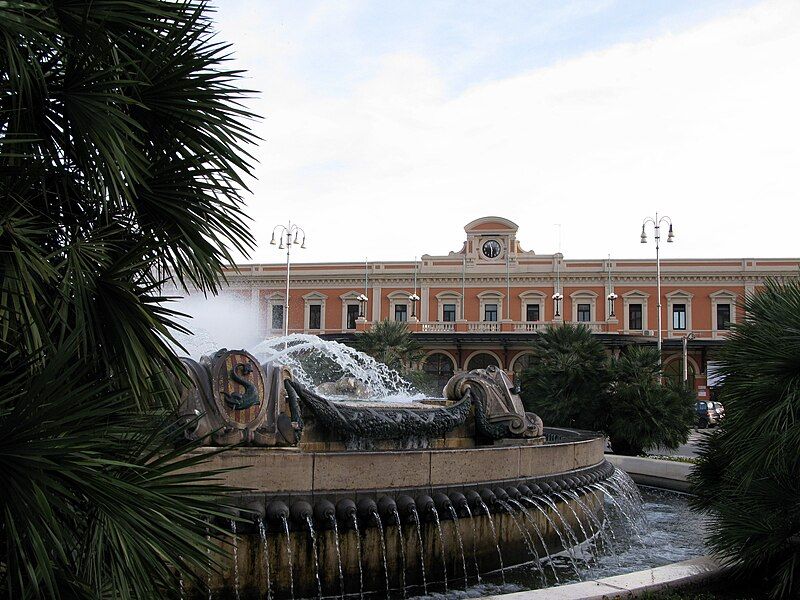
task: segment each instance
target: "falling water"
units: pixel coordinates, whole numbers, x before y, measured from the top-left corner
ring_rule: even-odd
[[[230,519],[233,542],[234,571],[234,584],[235,596],[237,600],[240,598],[239,585],[239,571],[238,548],[238,541],[237,536],[236,523],[234,519]]]
[[[446,553],[439,515],[435,508],[431,511],[434,517],[441,548],[442,556],[443,576],[445,593],[449,592],[448,591],[447,558]]]
[[[501,551],[497,534],[493,520],[489,509],[483,500],[479,500],[481,506],[488,518],[493,537],[494,538],[500,565],[500,569],[503,585],[506,585],[505,574],[505,570]]]
[[[477,583],[480,584],[481,580],[480,571],[477,558],[477,530],[475,522],[470,508],[468,504],[465,506],[468,516],[470,523],[471,521],[473,532],[472,541],[473,561],[475,566],[477,579]]]
[[[388,568],[386,548],[383,526],[379,513],[375,510],[372,515],[376,522],[378,530],[381,545],[383,565],[385,575],[385,579],[387,598],[390,598],[390,588]]]
[[[454,527],[461,555],[463,569],[465,584],[465,590],[469,584],[464,550],[462,538],[460,530],[460,523],[454,506],[452,504],[448,506]]]
[[[505,510],[520,533],[525,544],[532,559],[532,568],[535,572],[537,569],[541,572],[540,558],[534,547],[534,545],[527,532],[522,526],[514,513],[514,509],[509,504],[502,500],[497,500],[501,507]]]
[[[314,529],[312,517],[307,514],[306,519],[308,527],[308,531],[312,541],[312,551],[314,559],[315,573],[318,591],[318,598],[322,599],[322,586],[320,577],[317,544],[317,537]]]
[[[415,506],[412,505],[411,510],[411,514],[416,526],[417,536],[419,545],[420,561],[421,570],[424,594],[427,595],[427,585],[425,568],[424,557],[425,550],[422,537],[420,520]]]
[[[253,349],[253,353],[260,361],[286,365],[292,369],[294,379],[303,385],[312,389],[325,382],[335,381],[344,376],[352,377],[365,386],[368,399],[372,401],[410,401],[424,397],[416,393],[412,385],[401,377],[399,373],[369,356],[343,344],[333,341],[323,340],[317,336],[297,333],[286,336],[271,338],[263,341]]]
[[[529,528],[520,527],[515,517],[512,514],[512,518],[520,529],[527,529],[527,535],[523,531],[523,536],[530,553],[534,556],[533,566],[539,572],[543,586],[546,582],[546,577],[540,556],[537,550]],[[519,509],[523,516],[523,526],[526,519],[532,522],[532,518],[525,507],[518,501],[510,498],[508,503]],[[544,551],[547,552],[547,547],[543,544]]]
[[[394,518],[397,524],[397,529],[399,541],[401,564],[401,573],[403,597],[406,598],[406,576],[405,572],[406,568],[406,561],[404,545],[404,539],[402,527],[402,524],[399,513],[396,506],[393,507]]]
[[[529,521],[541,544],[544,552],[547,558],[554,576],[556,583],[560,583],[552,557],[537,522],[530,513],[530,512],[525,509],[523,504],[519,504],[523,508],[523,513]],[[520,500],[525,501],[532,505],[536,504],[529,498],[523,496]]]
[[[335,515],[331,513],[332,528],[334,532],[335,548],[337,560],[341,594],[343,599],[345,596],[345,587],[343,571],[340,551],[337,519]]]
[[[574,564],[577,564],[577,557],[575,553],[573,544],[569,542],[572,541],[576,545],[580,544],[573,530],[560,511],[554,501],[547,496],[541,496],[541,500],[547,504],[553,511],[556,517],[559,519],[563,526],[563,531],[567,538],[567,543],[563,550],[566,550]],[[581,578],[577,568],[576,569],[576,574]]]
[[[638,531],[635,520],[628,513],[606,487],[596,483],[590,486],[600,491],[613,502],[612,503],[623,516],[623,517],[627,523],[628,527],[637,537],[641,544],[642,539]]]
[[[263,561],[266,577],[266,586],[267,600],[271,600],[271,582],[270,565],[268,545],[266,531],[266,527],[263,520],[259,520],[259,532],[262,543],[263,553]]]
[[[578,514],[572,506],[568,498],[562,492],[557,492],[556,494],[573,515],[581,531],[583,541],[588,541],[590,538]],[[581,553],[581,557],[586,565],[587,569],[591,569],[591,564],[590,559],[593,557],[590,551],[588,558],[583,550],[583,544],[578,542],[577,547]],[[562,516],[562,521],[566,522],[563,518]]]
[[[567,549],[569,546],[562,533],[556,524],[549,515],[546,510],[533,499],[525,498],[531,506],[535,507],[544,517],[557,535],[561,544],[562,548]],[[572,554],[568,553],[569,558],[576,575],[580,578],[577,562],[576,561]],[[537,496],[537,498],[543,498],[543,496]]]
[[[359,532],[357,515],[354,512],[353,517],[354,528],[356,537],[357,549],[358,562],[359,570],[360,598],[363,600],[364,596],[363,577],[363,571],[361,555],[361,547],[360,532]]]
[[[577,503],[586,517],[591,531],[593,523],[595,527],[592,533],[596,533],[599,537],[598,539],[601,540],[605,549],[609,550],[612,555],[616,555],[617,553],[615,548],[602,525],[597,517],[582,500],[579,493],[574,490],[568,490],[566,493]]]
[[[288,564],[290,589],[291,599],[294,600],[293,570],[293,565],[291,547],[291,540],[288,522],[286,515],[281,515],[281,518],[286,538],[287,562]]]

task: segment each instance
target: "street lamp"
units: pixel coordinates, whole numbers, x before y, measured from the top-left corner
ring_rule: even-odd
[[[412,304],[412,312],[411,316],[412,318],[416,318],[416,304],[420,299],[420,297],[415,293],[408,297],[409,300]]]
[[[275,246],[276,242],[276,233],[280,242],[279,249],[286,249],[286,291],[284,309],[284,336],[288,336],[289,318],[289,302],[290,280],[290,253],[292,244],[301,244],[300,249],[305,249],[305,233],[303,229],[297,225],[293,224],[289,221],[288,225],[278,225],[274,227],[270,244]],[[302,235],[302,241],[299,239]]]
[[[688,380],[688,342],[696,337],[694,333],[690,333],[683,337],[682,342],[682,348],[683,370],[683,379],[685,385]]]
[[[608,294],[607,299],[609,303],[609,318],[615,318],[615,301],[618,297],[617,293],[612,292]]]
[[[659,354],[659,363],[661,360],[662,338],[662,316],[661,293],[660,264],[660,228],[662,223],[667,223],[669,227],[667,239],[667,243],[672,243],[674,238],[672,220],[667,216],[660,216],[656,213],[655,218],[648,217],[643,221],[640,241],[647,244],[647,237],[645,229],[647,224],[652,224],[654,228],[654,235],[656,251],[657,281],[657,319],[658,329],[657,346]]]
[[[557,292],[552,295],[552,299],[554,300],[555,310],[554,317],[560,317],[560,303],[564,296],[561,293]]]
[[[359,318],[364,318],[365,316],[365,309],[366,303],[368,300],[368,296],[367,298],[366,294],[363,293],[356,297],[360,304],[360,313]]]

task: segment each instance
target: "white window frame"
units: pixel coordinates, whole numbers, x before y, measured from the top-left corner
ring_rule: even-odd
[[[638,290],[632,290],[622,295],[623,301],[623,331],[642,332],[648,330],[648,301],[649,295]],[[630,326],[629,309],[629,304],[641,304],[642,308],[642,329],[633,330]]]
[[[577,317],[578,309],[578,304],[589,304],[590,308],[590,319],[587,323],[593,323],[598,321],[597,312],[597,306],[596,306],[598,295],[596,292],[589,290],[579,290],[570,294],[571,304],[571,319],[573,323],[578,323]]]
[[[546,296],[543,292],[535,291],[527,291],[520,294],[519,297],[521,302],[520,319],[521,322],[527,322],[527,305],[539,305],[539,323],[545,322],[545,314]]]
[[[682,337],[692,332],[692,304],[693,294],[683,290],[676,290],[666,294],[667,304],[667,331],[668,337]],[[686,304],[686,330],[674,330],[673,325],[674,321],[673,316],[673,304]]]
[[[324,331],[326,327],[325,318],[327,296],[319,292],[312,292],[303,296],[305,305],[304,308],[304,326],[307,331]],[[310,324],[310,306],[314,304],[320,305],[320,329],[311,329]]]
[[[730,324],[736,324],[736,307],[738,299],[737,294],[729,290],[722,289],[710,294],[711,304],[711,309],[712,337],[723,337],[729,334],[731,330],[718,330],[717,306],[720,304],[729,304],[731,313],[730,318]]]
[[[363,292],[357,291],[350,291],[339,296],[342,304],[341,309],[341,332],[348,332],[355,331],[355,329],[347,329],[347,307],[353,305],[358,306],[360,311],[361,304],[357,298]]]
[[[437,322],[443,322],[443,310],[444,304],[456,304],[456,321],[461,320],[463,315],[462,304],[463,300],[462,296],[459,292],[449,291],[444,291],[437,294],[436,297],[438,305],[437,310]]]
[[[279,328],[272,328],[273,320],[273,312],[274,306],[283,306],[285,312],[285,292],[280,291],[276,291],[266,295],[267,309],[267,330],[272,335],[282,335],[284,330],[284,320]],[[284,313],[284,319],[287,317]]]
[[[413,292],[402,290],[397,290],[387,295],[389,302],[389,317],[391,320],[395,320],[395,309],[396,305],[405,305],[406,307],[407,320],[411,318],[411,302],[409,299]]]
[[[496,322],[498,323],[504,319],[504,308],[503,304],[505,295],[497,290],[487,290],[477,294],[480,304],[479,320],[482,322],[489,322],[485,320],[485,306],[488,304],[496,304],[498,307],[498,317]]]

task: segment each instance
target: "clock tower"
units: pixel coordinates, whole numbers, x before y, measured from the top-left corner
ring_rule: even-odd
[[[493,216],[476,219],[465,226],[467,238],[461,254],[466,253],[466,258],[470,263],[487,265],[494,264],[505,264],[507,260],[514,263],[522,251],[516,238],[518,226],[509,219]]]

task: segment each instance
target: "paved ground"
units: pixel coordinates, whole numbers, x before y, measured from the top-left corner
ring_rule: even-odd
[[[678,456],[693,457],[697,455],[697,443],[706,435],[714,429],[693,429],[688,440],[687,444],[681,446],[675,450],[652,450],[650,454],[660,454],[674,456]]]

